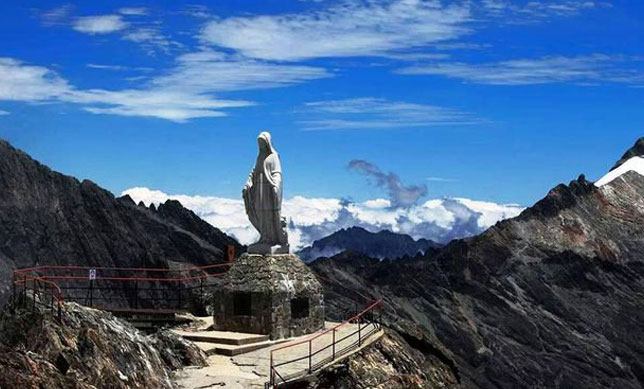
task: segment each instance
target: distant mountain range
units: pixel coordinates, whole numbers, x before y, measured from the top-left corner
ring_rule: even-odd
[[[80,181],[51,170],[10,145],[5,141],[0,141],[0,308],[7,297],[13,268],[40,265],[75,265],[127,267],[167,267],[173,262],[203,265],[223,261],[228,244],[236,246],[238,251],[242,248],[236,241],[183,207],[179,202],[170,200],[155,209],[136,204],[127,196],[118,198],[89,180]]]
[[[424,254],[427,250],[441,247],[441,245],[430,240],[424,239],[415,240],[408,235],[396,233],[387,230],[383,230],[376,233],[372,232],[360,227],[350,227],[352,228],[342,229],[322,239],[316,241],[310,246],[305,248],[298,253],[303,260],[309,262],[321,257],[331,257],[343,251],[347,250],[361,253],[373,258],[384,259],[393,259],[405,256],[414,256],[419,253]]]
[[[326,308],[331,313],[351,304],[352,295],[346,288],[352,288],[367,296],[384,299],[389,327],[402,329],[403,337],[419,351],[415,361],[427,371],[450,369],[452,376],[445,378],[428,376],[430,387],[497,388],[642,388],[644,382],[644,231],[644,171],[628,170],[601,187],[582,176],[566,185],[558,185],[541,200],[518,216],[501,222],[476,237],[453,241],[430,257],[393,261],[379,261],[357,253],[345,252],[333,258],[314,261],[311,266],[321,275],[338,283],[327,283]],[[644,153],[643,137],[620,159],[615,168]]]

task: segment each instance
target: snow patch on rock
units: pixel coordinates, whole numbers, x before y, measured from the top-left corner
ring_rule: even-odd
[[[600,187],[609,183],[621,176],[629,171],[633,171],[639,174],[644,176],[644,158],[638,157],[632,157],[624,163],[615,169],[611,171],[595,182],[595,186]]]

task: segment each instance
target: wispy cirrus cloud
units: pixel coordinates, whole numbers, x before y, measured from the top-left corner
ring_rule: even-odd
[[[205,25],[201,34],[202,41],[215,46],[233,50],[247,57],[267,60],[296,61],[319,58],[344,57],[381,57],[404,56],[409,51],[426,50],[425,55],[436,54],[436,50],[451,50],[478,46],[462,39],[489,24],[540,22],[550,18],[575,16],[581,12],[610,7],[610,2],[587,0],[538,1],[518,2],[507,0],[489,0],[454,2],[444,2],[432,0],[347,0],[338,2],[329,2],[328,6],[305,12],[273,15],[258,15],[216,18]],[[415,60],[413,54],[408,60]]]
[[[155,69],[148,67],[132,67],[120,65],[111,65],[103,64],[87,63],[86,67],[94,69],[104,70],[119,71],[136,71],[149,72]]]
[[[485,122],[470,114],[443,107],[431,105],[397,101],[391,101],[386,99],[370,97],[320,101],[305,103],[303,109],[298,111],[307,115],[308,119],[298,121],[304,130],[337,130],[382,129],[419,127],[442,125],[466,125],[479,124]]]
[[[182,47],[183,45],[177,41],[171,39],[162,33],[159,27],[153,26],[155,27],[148,26],[150,27],[143,27],[132,29],[123,33],[122,38],[124,40],[136,43],[144,49],[148,51],[148,54],[153,54],[158,50],[166,53],[170,53],[171,49]]]
[[[441,177],[432,176],[424,178],[426,179],[426,180],[431,182],[448,183],[458,182],[459,181],[458,179]]]
[[[79,32],[95,35],[96,34],[107,34],[116,32],[127,28],[128,24],[121,15],[113,14],[106,15],[86,16],[77,18],[72,25],[73,29]]]
[[[176,61],[177,65],[171,71],[153,80],[152,84],[158,88],[187,89],[200,92],[218,92],[283,87],[317,79],[332,77],[333,73],[321,67],[299,65],[281,64],[246,58],[213,51],[200,51],[186,54],[179,56]]]
[[[572,83],[600,83],[609,82],[616,83],[637,84],[644,83],[644,72],[633,66],[628,66],[635,62],[640,62],[636,59],[600,54],[571,57],[561,56],[552,56],[530,59],[516,59],[498,62],[476,63],[452,62],[438,62],[430,64],[411,66],[397,70],[398,74],[415,75],[435,75],[455,78],[474,83],[496,85],[521,85],[555,83],[565,82]]]
[[[52,9],[41,11],[39,14],[43,26],[49,27],[68,24],[70,20],[73,7],[71,4],[65,4],[58,7]]]
[[[197,118],[227,116],[226,109],[244,107],[255,105],[252,101],[223,99],[215,97],[221,92],[252,89],[283,87],[303,82],[312,79],[332,76],[322,68],[291,65],[280,65],[210,53],[194,53],[179,58],[176,66],[163,75],[151,79],[136,89],[79,89],[72,85],[56,72],[45,67],[27,64],[12,58],[0,58],[0,100],[9,100],[31,102],[61,102],[78,104],[86,111],[97,114],[151,117],[179,122]]]
[[[0,110],[0,116],[7,115],[11,114],[10,113],[10,112],[2,110]]]
[[[567,17],[574,16],[584,11],[612,7],[612,3],[605,1],[579,0],[549,1],[537,1],[519,2],[507,0],[483,0],[477,5],[483,10],[487,12],[490,16],[504,18],[503,22],[518,23],[533,23],[549,17]]]
[[[466,24],[472,19],[467,3],[444,5],[437,1],[402,0],[386,1],[368,1],[348,0],[328,6],[323,10],[297,14],[267,15],[224,18],[211,21],[204,27],[200,38],[206,43],[234,50],[247,57],[267,60],[296,61],[314,58],[360,56],[384,56],[402,50],[455,39],[472,32]]]
[[[146,15],[150,12],[147,8],[143,7],[123,7],[125,8],[121,8],[117,11],[121,14],[131,16],[141,16]]]

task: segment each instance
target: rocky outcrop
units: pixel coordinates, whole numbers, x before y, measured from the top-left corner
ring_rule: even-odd
[[[240,252],[241,247],[233,239],[206,223],[175,201],[160,205],[158,210],[136,205],[128,196],[117,198],[89,180],[80,181],[53,171],[10,146],[7,142],[0,140],[0,240],[3,244],[0,248],[0,308],[7,296],[12,268],[39,265],[76,265],[124,267],[168,267],[168,261],[201,265],[215,263],[224,259],[227,245],[234,244]]]
[[[555,188],[542,200],[516,218],[501,222],[477,237],[452,242],[433,257],[393,261],[379,261],[357,256],[355,261],[346,253],[341,258],[316,261],[311,265],[317,272],[338,282],[326,284],[328,307],[340,307],[350,301],[345,286],[358,289],[364,295],[385,299],[386,323],[393,327],[402,321],[412,321],[418,324],[431,347],[443,354],[445,361],[452,361],[465,388],[601,387],[638,388],[644,384],[644,331],[641,325],[644,318],[644,177],[634,172],[629,172],[598,189],[583,177]],[[408,332],[401,328],[401,337]]]
[[[633,157],[639,156],[640,157],[644,157],[644,137],[638,139],[634,145],[628,150],[624,154],[614,165],[610,170],[614,170]]]
[[[172,370],[187,365],[205,365],[205,355],[194,345],[169,332],[163,332],[156,335],[145,336],[126,323],[105,312],[88,308],[72,303],[66,303],[61,321],[36,305],[36,310],[26,309],[5,316],[0,323],[0,387],[9,389],[31,387],[54,388],[172,388]]]
[[[371,232],[359,227],[350,227],[352,228],[342,229],[326,237],[316,241],[310,246],[305,248],[298,253],[305,261],[309,262],[321,257],[329,257],[337,254],[343,251],[352,251],[361,253],[374,258],[383,259],[387,258],[392,259],[405,256],[414,256],[418,254],[441,247],[441,245],[430,240],[424,239],[415,240],[408,235],[395,233],[387,230],[383,230],[376,233]]]

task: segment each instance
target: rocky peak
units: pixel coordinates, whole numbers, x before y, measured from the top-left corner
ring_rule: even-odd
[[[585,179],[585,175],[581,174],[577,180],[573,180],[567,185],[561,184],[550,190],[546,196],[531,207],[527,208],[520,216],[520,218],[546,217],[550,217],[554,216],[564,209],[570,208],[577,204],[579,198],[593,192],[598,189],[591,182]]]
[[[113,194],[89,180],[80,181],[72,177],[53,171],[0,139],[0,241],[4,243],[0,249],[0,308],[7,297],[12,268],[39,265],[97,265],[109,267],[167,267],[169,261],[198,265],[212,264],[224,260],[227,245],[232,244],[240,247],[236,241],[202,220],[176,202],[162,206],[161,212],[151,212],[151,208],[138,207],[128,198],[116,199]]]
[[[342,229],[326,237],[316,241],[310,246],[305,248],[299,253],[302,258],[307,261],[311,261],[321,257],[331,257],[346,250],[360,252],[371,257],[381,259],[393,259],[405,256],[413,256],[419,253],[423,253],[432,248],[440,247],[440,245],[430,240],[424,239],[415,240],[411,236],[394,232],[387,230],[383,230],[376,233],[367,230],[361,227],[356,226],[345,229]]]
[[[616,169],[631,158],[637,156],[644,157],[644,137],[640,137],[631,148],[626,151],[620,159],[614,165],[611,169],[612,170]]]

